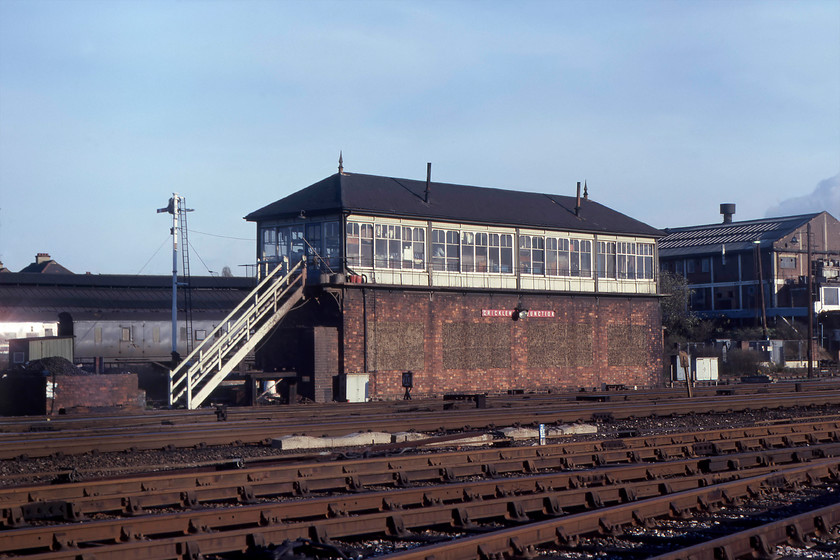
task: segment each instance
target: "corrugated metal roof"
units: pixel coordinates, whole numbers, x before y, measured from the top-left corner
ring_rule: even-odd
[[[295,218],[303,210],[307,216],[346,212],[384,216],[405,217],[463,223],[504,225],[599,233],[605,232],[657,237],[664,235],[661,231],[591,200],[582,199],[579,215],[575,213],[576,197],[432,182],[427,203],[425,181],[346,173],[333,175],[249,214],[244,219],[251,221]]]
[[[726,245],[728,251],[751,250],[756,242],[763,247],[779,240],[802,226],[820,214],[816,213],[802,215],[736,222],[665,229],[666,235],[658,241],[660,257],[691,254],[699,254],[720,251],[721,245]]]

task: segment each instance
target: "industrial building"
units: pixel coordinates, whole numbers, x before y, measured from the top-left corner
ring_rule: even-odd
[[[289,311],[256,350],[257,367],[295,385],[296,393],[320,402],[348,398],[348,391],[366,398],[395,399],[411,395],[438,396],[450,393],[499,393],[509,391],[541,391],[570,387],[599,388],[606,384],[649,386],[661,382],[662,358],[661,318],[657,292],[657,240],[663,232],[590,199],[588,189],[569,185],[570,196],[431,182],[429,167],[425,181],[350,173],[339,167],[339,172],[245,216],[257,227],[257,259],[263,276],[284,263],[306,262],[305,288],[287,302]]]
[[[815,332],[814,336],[836,361],[840,347],[840,221],[826,212],[734,222],[735,204],[721,204],[723,221],[716,224],[669,228],[659,243],[660,270],[678,274],[686,278],[691,292],[691,309],[703,318],[725,317],[735,325],[764,326],[777,320],[796,321],[806,325],[810,316]]]
[[[48,354],[61,356],[93,373],[140,372],[156,372],[160,378],[170,369],[172,357],[172,279],[165,276],[75,274],[58,264],[45,253],[38,253],[35,262],[19,272],[0,272],[0,369],[22,367],[32,358],[24,345],[16,349],[12,339],[44,340],[54,346],[70,339],[70,356],[62,344],[60,352],[53,350]],[[179,298],[177,349],[184,356],[214,329],[224,317],[242,301],[257,283],[253,278],[191,277],[190,282],[190,310],[184,309],[185,299],[182,293]],[[164,382],[160,381],[153,386],[145,387],[157,399],[166,399]]]

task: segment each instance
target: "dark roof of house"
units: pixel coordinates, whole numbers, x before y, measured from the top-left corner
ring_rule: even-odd
[[[57,320],[58,313],[67,312],[75,319],[106,318],[117,316],[141,318],[171,314],[172,292],[172,277],[168,276],[94,275],[19,273],[0,274],[0,321],[7,322]],[[205,313],[223,317],[237,306],[257,284],[254,278],[192,277],[190,281],[192,310],[196,313]],[[179,306],[183,305],[183,295],[178,293]]]
[[[434,182],[430,183],[428,202],[425,195],[426,181],[347,173],[337,173],[245,216],[246,220],[255,222],[274,219],[288,219],[298,217],[302,210],[308,217],[346,212],[383,216],[416,218],[461,223],[504,225],[597,233],[607,232],[656,237],[663,235],[662,231],[591,200],[582,198],[580,212],[575,215],[576,197]]]
[[[722,244],[726,246],[726,250],[734,252],[754,249],[756,241],[761,248],[769,246],[803,226],[821,214],[815,213],[792,216],[760,219],[755,220],[665,229],[666,235],[658,243],[660,257],[666,257],[719,252]]]
[[[19,272],[23,273],[52,274],[74,274],[69,270],[52,259],[41,262],[35,262],[28,265]]]

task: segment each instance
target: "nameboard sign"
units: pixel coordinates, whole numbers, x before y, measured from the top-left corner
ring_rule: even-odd
[[[481,315],[483,317],[499,317],[512,318],[514,310],[510,309],[483,309]],[[529,309],[527,312],[527,318],[537,317],[546,318],[551,318],[555,317],[555,312],[552,310],[535,310]]]

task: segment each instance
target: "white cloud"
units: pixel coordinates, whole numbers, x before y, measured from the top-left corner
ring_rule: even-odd
[[[840,173],[834,176],[820,181],[812,192],[803,196],[786,199],[766,211],[766,216],[770,217],[801,214],[827,211],[835,217],[840,217]]]

